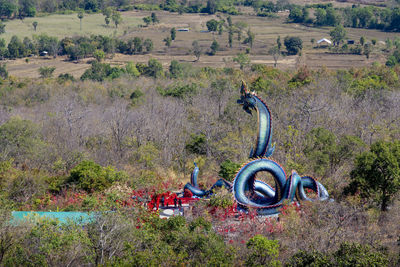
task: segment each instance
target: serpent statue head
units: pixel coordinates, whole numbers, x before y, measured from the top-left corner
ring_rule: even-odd
[[[243,105],[243,109],[248,113],[251,115],[252,115],[252,113],[251,109],[255,109],[256,105],[256,101],[254,98],[252,93],[248,91],[246,83],[243,80],[240,92],[241,94],[241,98],[238,100],[237,101],[238,104]]]

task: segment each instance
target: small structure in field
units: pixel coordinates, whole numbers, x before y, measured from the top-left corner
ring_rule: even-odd
[[[189,32],[189,28],[181,28],[176,30],[179,32]]]
[[[317,42],[318,45],[321,46],[327,46],[332,45],[332,41],[328,40],[330,39],[324,38],[318,41]]]

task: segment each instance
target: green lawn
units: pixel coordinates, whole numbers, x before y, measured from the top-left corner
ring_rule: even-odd
[[[142,22],[141,18],[130,16],[126,16],[122,13],[123,22],[116,28],[112,21],[110,22],[109,26],[106,26],[104,18],[106,18],[101,14],[85,14],[85,16],[82,20],[82,32],[80,29],[80,22],[75,12],[74,14],[64,15],[51,15],[43,17],[26,18],[22,21],[17,19],[6,22],[6,33],[1,35],[0,38],[4,38],[8,44],[12,36],[16,35],[22,39],[26,36],[31,38],[33,34],[38,34],[45,33],[51,36],[55,36],[60,39],[66,36],[83,35],[97,34],[106,35],[111,35],[116,31],[116,35],[122,35],[126,29],[128,31]],[[38,22],[37,31],[35,32],[31,22],[36,21]]]

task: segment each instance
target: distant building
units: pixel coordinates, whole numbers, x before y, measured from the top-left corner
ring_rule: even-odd
[[[356,42],[353,40],[347,40],[347,44],[354,44]]]
[[[322,39],[318,41],[317,40],[317,44],[321,46],[325,46],[332,45],[332,41],[328,40],[330,39],[324,38]]]
[[[189,28],[181,28],[176,30],[179,32],[189,32]]]

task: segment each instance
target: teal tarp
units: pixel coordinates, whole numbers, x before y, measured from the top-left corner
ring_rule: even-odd
[[[41,218],[57,219],[61,223],[66,223],[70,221],[72,221],[76,223],[87,223],[94,219],[96,214],[97,213],[79,212],[46,212],[24,211],[13,211],[12,214],[12,220],[15,222],[25,221],[28,218],[33,218],[37,216]]]

